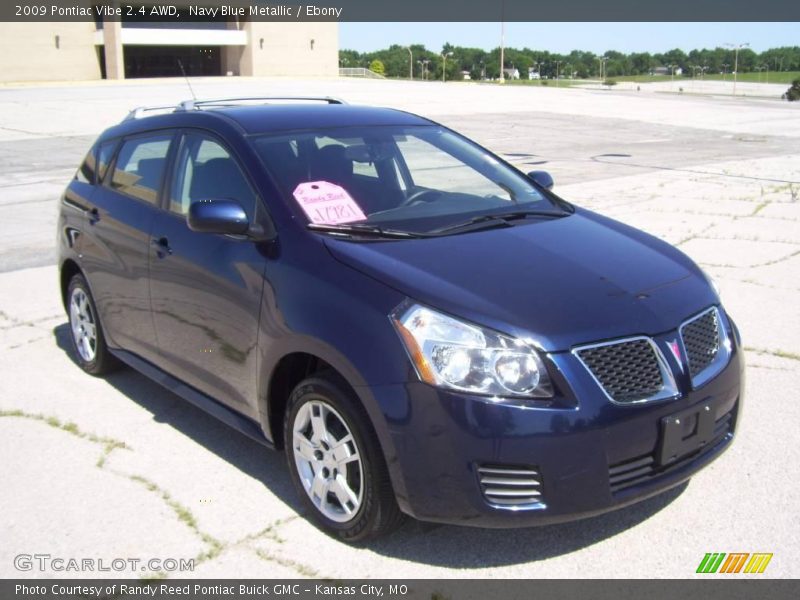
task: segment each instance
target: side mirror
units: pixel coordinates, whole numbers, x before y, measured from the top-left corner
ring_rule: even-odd
[[[551,175],[546,171],[536,170],[538,171],[532,171],[528,173],[528,177],[540,186],[548,190],[552,189],[554,185],[554,181]]]
[[[188,227],[195,232],[237,235],[247,234],[249,228],[249,221],[246,213],[240,204],[235,200],[223,199],[210,199],[190,203],[187,219]]]

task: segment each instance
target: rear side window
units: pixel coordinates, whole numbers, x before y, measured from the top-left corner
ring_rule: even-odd
[[[102,181],[104,177],[113,156],[114,151],[117,145],[117,140],[112,140],[101,144],[98,151],[97,172],[97,180]]]
[[[158,200],[158,195],[166,164],[167,155],[172,137],[170,133],[150,136],[139,137],[125,141],[119,151],[111,181],[111,187],[121,192],[149,203],[156,204]]]
[[[79,168],[75,176],[76,179],[84,183],[95,184],[96,158],[97,147],[92,147],[86,156],[83,162]]]

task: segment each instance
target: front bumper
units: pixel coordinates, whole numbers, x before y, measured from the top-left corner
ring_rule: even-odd
[[[547,406],[502,404],[485,398],[450,393],[419,382],[370,388],[386,419],[384,450],[401,510],[420,520],[486,527],[515,527],[569,521],[610,511],[657,494],[684,482],[728,448],[735,434],[743,400],[744,361],[736,339],[729,363],[719,374],[695,391],[686,381],[679,399],[625,406],[611,404],[574,358],[565,354],[553,358],[558,376],[575,394],[570,398],[561,398]],[[540,480],[541,500],[538,505],[497,507],[483,494],[478,469],[485,466],[536,470]],[[658,457],[662,442],[662,419],[686,411],[693,412],[692,407],[713,413],[714,436],[710,442],[662,465]]]

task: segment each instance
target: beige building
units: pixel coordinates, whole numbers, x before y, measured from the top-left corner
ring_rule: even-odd
[[[181,75],[180,64],[189,76],[233,75],[315,77],[336,76],[338,72],[338,24],[329,22],[279,23],[231,19],[199,23],[182,23],[180,27],[169,23],[129,23],[123,21],[0,23],[0,81],[54,81],[176,76]]]

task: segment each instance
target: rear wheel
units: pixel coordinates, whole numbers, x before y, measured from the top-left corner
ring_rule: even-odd
[[[72,344],[78,363],[83,370],[93,375],[102,375],[111,371],[119,366],[118,360],[108,351],[104,335],[90,291],[85,279],[82,275],[76,274],[70,281],[67,294],[68,302],[67,306]]]
[[[318,524],[341,539],[352,542],[361,541],[388,533],[401,522],[403,517],[396,503],[383,456],[376,436],[360,403],[336,377],[324,375],[306,379],[297,386],[291,396],[284,423],[284,434],[288,465],[295,485],[304,503]]]

